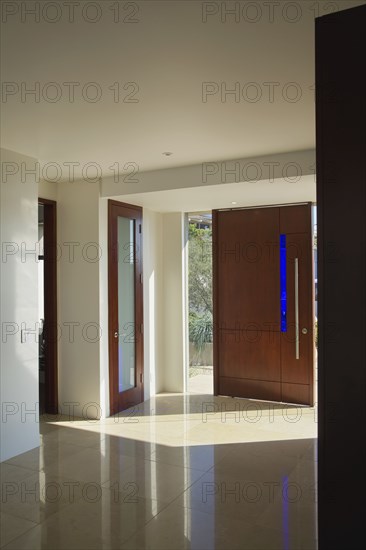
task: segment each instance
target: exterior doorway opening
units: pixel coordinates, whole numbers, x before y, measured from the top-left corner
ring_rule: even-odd
[[[194,394],[213,394],[213,309],[212,286],[212,213],[208,212],[188,213],[188,323],[189,341],[187,391]]]

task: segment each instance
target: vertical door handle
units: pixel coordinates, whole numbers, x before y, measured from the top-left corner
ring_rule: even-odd
[[[299,357],[299,267],[298,258],[295,258],[294,263],[295,288],[295,357],[298,361]]]

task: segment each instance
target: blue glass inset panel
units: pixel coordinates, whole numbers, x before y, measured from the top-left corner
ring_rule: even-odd
[[[280,238],[280,296],[281,318],[281,332],[287,332],[287,278],[286,245],[286,235],[281,233]]]

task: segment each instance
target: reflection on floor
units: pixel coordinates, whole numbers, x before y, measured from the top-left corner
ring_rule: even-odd
[[[316,419],[314,409],[290,407],[255,401],[199,395],[162,394],[135,409],[102,421],[70,420],[64,417],[41,423],[42,446],[1,464],[2,486],[2,547],[10,550],[33,549],[157,549],[161,550],[192,549],[264,550],[269,549],[316,549]]]

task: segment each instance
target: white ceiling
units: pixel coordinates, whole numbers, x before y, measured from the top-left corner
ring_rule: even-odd
[[[270,23],[268,2],[262,3],[258,23],[247,22],[256,15],[251,10],[236,23],[231,15],[226,23],[220,22],[220,14],[209,17],[206,23],[202,22],[202,1],[138,1],[137,23],[113,22],[112,5],[121,5],[121,17],[127,17],[126,3],[98,2],[102,10],[101,19],[92,25],[81,18],[82,1],[75,9],[75,22],[69,23],[65,4],[61,2],[61,20],[52,24],[42,18],[40,23],[32,22],[32,16],[26,16],[26,23],[21,23],[21,13],[9,17],[3,28],[2,80],[33,88],[38,81],[41,89],[50,82],[56,82],[63,94],[57,103],[49,103],[41,97],[38,104],[30,97],[22,101],[19,92],[2,103],[2,147],[38,158],[42,162],[77,162],[82,166],[89,162],[98,163],[104,175],[111,175],[110,165],[136,162],[141,171],[313,148],[315,144],[314,81],[314,5],[323,15],[332,9],[333,2],[299,0],[295,3],[281,2],[274,12],[274,20]],[[229,89],[238,81],[241,88],[253,81],[263,95],[255,104],[243,99],[236,103],[231,95],[223,103],[218,93],[203,104],[201,96],[203,82],[225,83]],[[124,95],[123,84],[134,81],[139,86],[138,103],[114,102],[110,86],[118,81]],[[87,82],[97,82],[103,97],[96,104],[83,100],[80,91]],[[293,81],[302,92],[302,98],[294,103],[284,100],[281,90]],[[290,23],[281,15],[284,5],[296,4],[302,15],[297,22]],[[69,101],[66,82],[77,82],[74,104]],[[339,1],[335,4],[341,9],[365,3],[361,1]],[[270,99],[267,81],[275,83],[273,103]],[[161,154],[170,150],[175,154],[167,158]],[[286,17],[295,17],[296,13],[290,10]],[[245,97],[255,92],[252,86]],[[28,6],[35,3],[18,2]],[[212,3],[221,7],[226,3]]]

